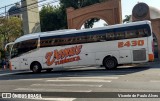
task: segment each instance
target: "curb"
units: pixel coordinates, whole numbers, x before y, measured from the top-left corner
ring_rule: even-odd
[[[10,71],[8,67],[7,69],[0,68],[0,71]]]
[[[140,65],[149,65],[160,64],[160,60],[158,59],[152,62],[141,63]]]

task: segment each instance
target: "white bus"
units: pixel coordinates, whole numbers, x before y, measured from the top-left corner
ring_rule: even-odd
[[[137,22],[134,22],[126,24],[120,24],[103,27],[90,29],[77,30],[73,30],[57,31],[41,33],[31,34],[25,35],[17,39],[12,43],[13,45],[10,54],[11,54],[10,63],[10,70],[31,70],[36,73],[42,70],[59,70],[64,69],[70,67],[78,66],[95,65],[103,65],[107,69],[115,69],[119,64],[123,64],[138,63],[152,61],[154,60],[153,47],[153,41],[151,23],[150,21],[141,21]]]

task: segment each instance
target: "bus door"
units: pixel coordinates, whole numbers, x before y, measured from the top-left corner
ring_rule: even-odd
[[[130,49],[128,50],[120,50],[119,53],[119,58],[120,64],[127,63],[131,63],[132,59],[131,61],[131,53]]]
[[[18,49],[19,51],[20,43],[15,43],[12,48],[11,53],[11,59],[10,60],[11,68],[9,69],[14,70],[20,70],[21,69],[20,64],[19,60],[20,61],[19,53]]]

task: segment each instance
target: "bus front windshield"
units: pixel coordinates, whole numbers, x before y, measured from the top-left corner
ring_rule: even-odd
[[[29,39],[31,40],[27,40],[15,43],[12,48],[11,53],[11,58],[17,57],[23,54],[33,50],[37,48],[38,44],[38,39]]]
[[[18,55],[18,49],[19,43],[15,43],[12,48],[11,53],[11,58],[17,57]]]

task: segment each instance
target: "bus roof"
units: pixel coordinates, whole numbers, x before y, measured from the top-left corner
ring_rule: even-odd
[[[103,27],[100,27],[88,29],[79,29],[81,30],[72,29],[58,30],[56,31],[42,32],[31,34],[29,34],[22,36],[21,37],[16,39],[15,42],[18,42],[30,39],[33,39],[41,37],[55,36],[62,35],[70,34],[79,33],[94,31],[109,29],[119,28],[121,27],[134,26],[142,24],[148,24],[152,23],[148,20],[143,20],[145,21],[130,22],[132,23],[121,24],[111,25]]]
[[[39,38],[39,36],[47,34],[60,33],[65,32],[69,32],[77,30],[75,29],[64,29],[62,30],[57,30],[53,31],[41,32],[28,34],[22,36],[16,39],[15,42],[18,42],[26,40],[31,39]]]

